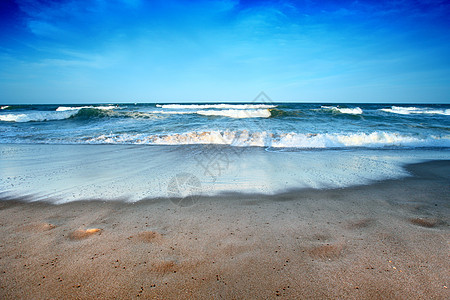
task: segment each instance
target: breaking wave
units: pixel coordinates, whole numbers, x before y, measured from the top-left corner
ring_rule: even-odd
[[[137,119],[142,118],[157,118],[156,115],[178,115],[195,114],[203,116],[217,116],[233,118],[267,118],[271,116],[269,109],[240,109],[218,110],[179,111],[165,110],[141,111],[128,111],[118,112],[114,110],[118,107],[112,106],[92,106],[70,107],[60,106],[54,111],[28,111],[23,113],[5,114],[0,115],[0,121],[9,122],[38,122],[71,119],[84,119],[106,117],[114,117],[133,118]]]
[[[31,111],[22,113],[6,114],[0,115],[0,121],[9,122],[16,122],[20,123],[25,122],[37,122],[50,121],[63,120],[71,118],[78,117],[86,119],[92,117],[98,117],[103,115],[102,111],[110,111],[117,107],[111,106],[98,106],[66,107],[62,106],[53,111]]]
[[[119,108],[116,106],[90,106],[72,107],[61,106],[57,108],[56,111],[68,111],[77,110],[77,111],[81,109],[89,108],[103,110],[111,110]]]
[[[0,121],[9,122],[37,122],[46,121],[63,120],[72,117],[78,113],[78,111],[64,111],[60,112],[50,111],[43,111],[39,112],[33,112],[17,114],[12,114],[0,115]]]
[[[343,108],[332,106],[321,106],[321,108],[325,110],[329,110],[333,112],[336,112],[344,114],[349,114],[356,115],[363,114],[363,110],[362,109],[358,107],[354,108]]]
[[[450,135],[444,136],[430,136],[421,138],[397,133],[385,132],[360,133],[344,134],[335,133],[319,134],[289,133],[251,132],[245,130],[241,131],[217,131],[189,132],[176,134],[158,135],[134,134],[117,134],[103,135],[85,140],[82,142],[93,144],[139,144],[162,145],[179,145],[202,144],[227,145],[241,147],[255,146],[260,147],[289,148],[302,148],[306,149],[323,148],[337,148],[360,147],[374,148],[395,147],[450,147]]]
[[[234,118],[267,118],[271,116],[271,112],[267,109],[229,109],[227,110],[215,110],[181,111],[166,111],[162,110],[158,111],[151,111],[151,113],[156,114],[176,115],[191,114],[195,114],[205,116],[214,116]]]
[[[450,109],[435,109],[429,108],[409,107],[405,107],[393,106],[390,108],[383,108],[378,110],[382,111],[397,114],[405,115],[418,114],[422,114],[441,115],[450,115]]]
[[[166,104],[162,105],[157,103],[156,107],[168,109],[266,109],[278,107],[276,105],[260,104]]]
[[[200,115],[209,116],[223,116],[233,118],[267,118],[271,116],[271,112],[267,109],[260,109],[244,110],[240,110],[230,109],[228,110],[205,110],[197,111],[196,113]]]

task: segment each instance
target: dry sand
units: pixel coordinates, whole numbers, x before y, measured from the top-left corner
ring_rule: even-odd
[[[74,202],[60,205],[41,203],[26,203],[17,198],[0,200],[0,298],[44,299],[53,298],[149,298],[242,299],[261,298],[438,299],[449,299],[449,255],[450,161],[438,161],[409,166],[409,170],[416,175],[411,178],[385,181],[370,185],[343,189],[323,190],[299,190],[273,196],[229,194],[218,197],[201,198],[194,206],[180,208],[167,199],[149,199],[134,203],[91,201]]]

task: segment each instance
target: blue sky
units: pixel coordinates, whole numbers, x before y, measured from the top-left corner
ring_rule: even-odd
[[[172,0],[75,0],[60,1],[36,0],[0,0],[0,103],[74,103],[107,102],[196,102],[251,101],[263,90],[275,101],[316,102],[401,102],[450,103],[450,5],[443,1],[420,0],[414,1],[269,1],[201,0],[186,1]]]

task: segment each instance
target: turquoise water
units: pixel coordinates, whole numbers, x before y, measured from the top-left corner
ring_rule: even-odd
[[[121,104],[0,106],[0,198],[26,197],[30,200],[42,200],[58,203],[90,199],[137,201],[150,198],[169,197],[195,198],[199,195],[216,195],[229,192],[266,194],[271,195],[290,190],[343,188],[383,180],[400,178],[411,175],[402,167],[406,164],[430,160],[450,159],[450,105],[407,105],[397,106],[378,104],[332,104],[234,103],[227,104]]]
[[[221,144],[239,147],[251,146],[271,148],[311,149],[338,148],[370,148],[381,149],[416,148],[450,148],[450,105],[436,105],[338,104],[239,103],[219,104],[203,104],[106,104],[66,105],[2,105],[0,111],[0,143],[55,144],[139,144],[160,145]]]

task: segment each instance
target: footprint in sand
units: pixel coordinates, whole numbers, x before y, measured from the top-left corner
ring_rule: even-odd
[[[56,225],[49,223],[45,223],[34,223],[26,225],[20,228],[25,231],[36,232],[42,232],[51,230],[57,227],[56,226]]]
[[[313,247],[308,250],[309,255],[314,258],[319,259],[333,259],[341,257],[343,253],[344,247],[345,249],[344,244],[340,243],[337,243],[333,244],[324,244],[316,246]]]
[[[151,264],[152,270],[158,273],[166,274],[167,273],[174,273],[178,269],[177,264],[175,261],[168,260],[164,260],[162,261],[158,261]]]
[[[369,218],[365,219],[361,219],[350,221],[347,223],[345,227],[348,229],[353,230],[365,228],[370,227],[374,222],[374,220]]]
[[[409,220],[411,224],[417,225],[422,227],[431,228],[437,227],[444,224],[444,223],[442,220],[434,218],[412,218],[410,219]]]
[[[89,237],[96,234],[100,234],[102,230],[98,228],[93,228],[89,229],[82,230],[84,229],[82,229],[74,231],[69,234],[69,239],[74,240],[81,240]]]
[[[306,238],[309,240],[313,242],[315,242],[319,241],[323,243],[325,242],[329,242],[333,240],[333,236],[330,234],[326,232],[324,233],[317,233],[312,235]]]

